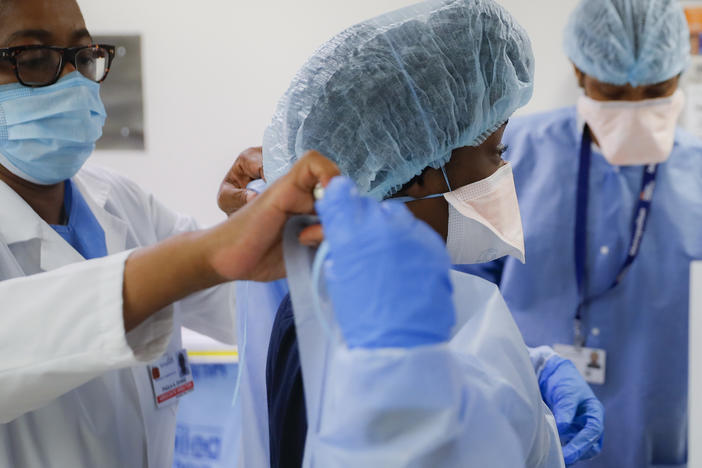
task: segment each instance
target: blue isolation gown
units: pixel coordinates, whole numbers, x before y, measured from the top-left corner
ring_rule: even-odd
[[[348,349],[330,308],[321,320],[310,306],[310,281],[291,279],[292,301],[285,299],[278,311],[270,340],[267,373],[272,468],[423,467],[557,468],[565,467],[554,418],[540,396],[536,375],[542,364],[534,360],[535,354],[528,353],[521,336],[495,285],[475,276],[451,271],[456,323],[449,343],[409,348]],[[300,266],[286,262],[288,272]],[[327,323],[330,335],[324,333],[322,323]]]
[[[286,279],[268,283],[241,281],[236,283],[236,304],[238,327],[239,371],[238,391],[235,396],[240,409],[236,416],[240,420],[241,428],[237,442],[239,457],[237,468],[260,467],[270,467],[267,393],[266,388],[266,363],[271,332],[278,307],[288,293],[288,289]]]
[[[702,258],[702,142],[678,129],[671,159],[660,165],[648,224],[637,259],[621,284],[586,307],[582,323],[587,346],[607,350],[606,384],[593,386],[593,390],[606,407],[604,445],[601,457],[578,465],[584,468],[601,467],[633,468],[686,466],[687,438],[688,313],[690,261]],[[578,299],[575,271],[574,248],[576,194],[582,129],[574,107],[543,114],[511,119],[503,140],[510,147],[505,157],[513,164],[525,235],[526,265],[508,257],[489,264],[461,266],[461,270],[480,275],[498,284],[528,346],[574,344],[574,321]],[[592,156],[587,231],[587,298],[607,290],[625,261],[632,234],[631,224],[643,177],[643,167],[613,167],[595,149]]]

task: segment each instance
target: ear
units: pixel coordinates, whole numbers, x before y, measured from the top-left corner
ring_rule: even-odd
[[[414,198],[421,198],[429,195],[429,192],[421,179],[416,179],[401,192],[397,194]]]
[[[585,73],[580,70],[577,66],[573,64],[573,66],[577,82],[579,87],[584,89],[585,87],[585,77],[586,77]]]
[[[423,179],[423,175],[421,175],[414,178],[403,187],[403,189],[396,193],[395,196],[409,196],[415,198],[420,198],[426,195],[425,193],[426,189]]]
[[[443,175],[441,175],[441,171],[430,167],[427,167],[420,175],[416,176],[405,185],[395,196],[409,196],[415,198],[422,198],[437,192],[441,189],[434,188],[437,172],[443,182]],[[431,190],[436,189],[435,192]]]

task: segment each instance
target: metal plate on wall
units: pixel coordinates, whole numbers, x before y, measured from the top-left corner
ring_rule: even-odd
[[[100,150],[145,150],[143,99],[142,65],[141,52],[141,35],[97,35],[92,38],[95,43],[110,44],[116,46],[116,54],[108,76],[101,86],[101,95],[107,111],[107,118],[102,137],[97,143],[96,148]]]

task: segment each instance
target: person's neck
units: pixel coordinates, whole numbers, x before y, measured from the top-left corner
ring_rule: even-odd
[[[0,165],[0,180],[5,183],[12,189],[45,221],[49,224],[61,224],[63,220],[63,214],[65,185],[63,182],[56,184],[47,186],[35,184],[25,180],[8,171],[4,166]]]

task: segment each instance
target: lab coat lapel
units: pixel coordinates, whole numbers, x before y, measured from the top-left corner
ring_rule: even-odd
[[[80,172],[73,182],[83,196],[91,211],[104,231],[108,254],[113,254],[124,251],[127,247],[129,228],[128,223],[108,212],[108,202],[112,196],[111,192],[112,188],[106,181],[93,177],[82,177]],[[129,370],[139,402],[139,408],[141,412],[142,427],[146,441],[148,465],[154,464],[153,459],[167,459],[164,455],[156,456],[154,451],[161,448],[156,447],[152,440],[155,436],[149,432],[148,428],[157,427],[154,421],[161,413],[155,411],[155,407],[148,370],[145,365],[136,365]],[[165,417],[175,418],[177,404],[164,409]],[[164,446],[163,451],[169,448]],[[173,335],[180,337],[179,333]]]
[[[0,210],[0,234],[7,243],[9,245],[40,238],[42,230],[40,225],[42,221],[39,217],[16,192],[0,180],[0,205],[3,207]]]
[[[74,263],[85,261],[82,255],[79,253],[45,222],[43,227],[42,225],[43,236],[41,240],[41,271],[49,271]]]
[[[0,182],[0,204],[4,207],[0,211],[0,232],[8,245],[29,241],[35,239],[40,239],[40,270],[49,271],[68,264],[83,261],[83,257],[46,223],[17,193],[4,183]]]
[[[110,197],[111,188],[106,182],[93,179],[90,180],[81,178],[79,174],[73,181],[83,196],[91,211],[104,231],[108,255],[124,251],[126,248],[128,232],[129,228],[126,222],[109,213],[106,209],[106,204]]]
[[[0,204],[3,208],[0,212],[0,236],[6,241],[8,246],[17,243],[26,242],[36,239],[40,239],[40,271],[50,271],[72,263],[84,261],[83,257],[42,219],[36,213],[17,193],[4,183],[0,182]],[[93,213],[105,232],[108,254],[114,254],[125,250],[128,232],[128,226],[125,222],[109,213],[105,208],[110,196],[110,186],[105,182],[92,179],[83,180],[79,175],[73,181],[77,186]]]

